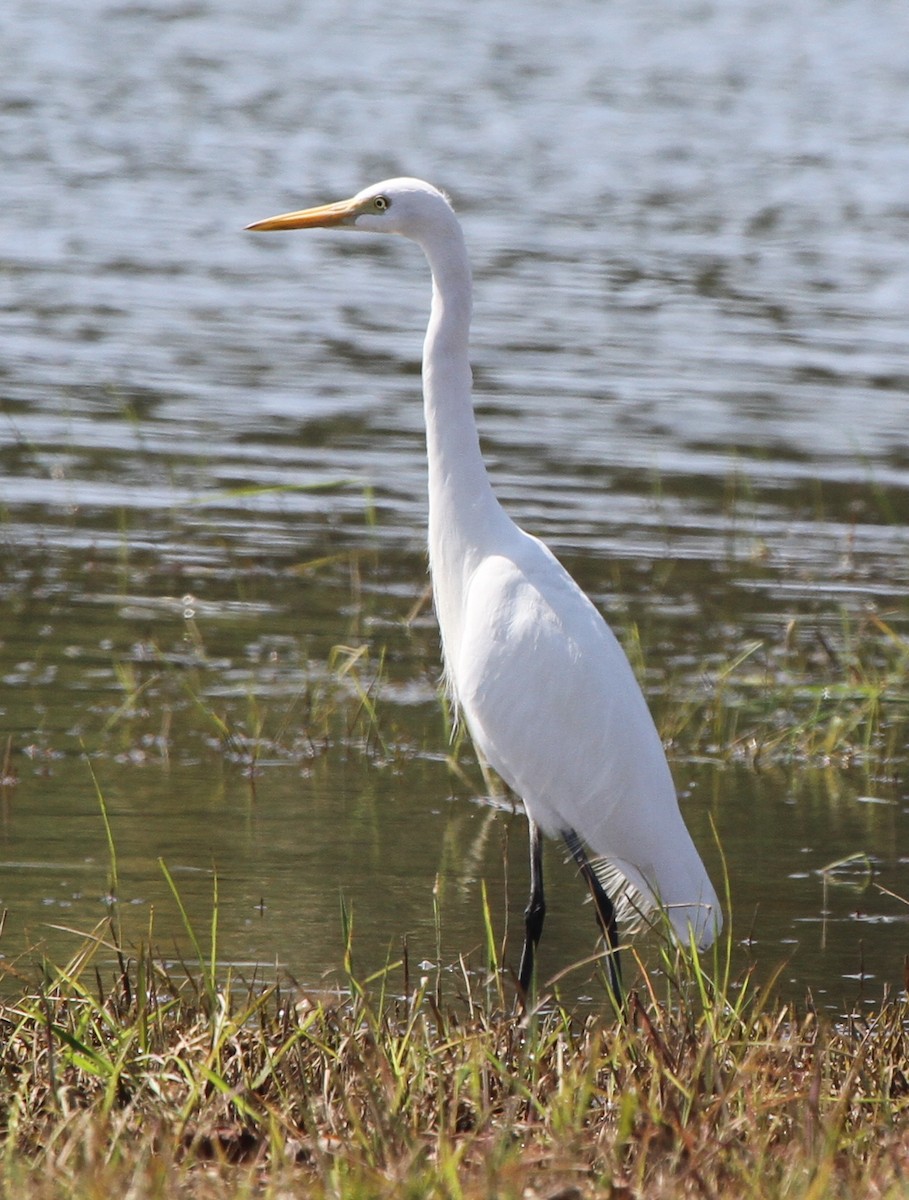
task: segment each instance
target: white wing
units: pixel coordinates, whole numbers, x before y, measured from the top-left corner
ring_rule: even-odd
[[[682,819],[662,745],[647,706],[624,652],[597,610],[545,546],[521,531],[512,555],[492,555],[483,559],[468,583],[462,627],[465,633],[450,669],[464,717],[481,752],[523,800],[531,817],[551,836],[573,828],[600,860],[596,867],[623,917],[663,904],[679,937],[687,942],[690,926],[699,944],[708,946],[722,918],[716,895]]]

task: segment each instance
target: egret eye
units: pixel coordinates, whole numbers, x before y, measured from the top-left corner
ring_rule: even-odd
[[[373,209],[379,212],[384,212],[389,208],[390,202],[384,195],[379,195],[373,199]]]

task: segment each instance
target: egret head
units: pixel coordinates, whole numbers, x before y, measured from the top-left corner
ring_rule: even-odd
[[[254,231],[282,230],[331,226],[383,233],[394,233],[420,241],[440,223],[449,224],[453,219],[451,205],[443,193],[431,185],[418,179],[402,177],[381,182],[364,189],[351,199],[284,214],[251,224],[247,228]]]

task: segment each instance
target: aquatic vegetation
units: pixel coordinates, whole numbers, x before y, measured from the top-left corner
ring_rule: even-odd
[[[796,760],[845,765],[874,760],[879,766],[905,760],[909,727],[909,640],[876,613],[863,613],[856,619],[844,611],[836,637],[807,620],[790,620],[780,645],[754,641],[724,661],[705,668],[699,690],[667,682],[660,700],[663,733],[680,756],[708,754],[719,759],[743,759],[753,764]]]
[[[656,663],[634,626],[624,638],[633,664],[646,683],[663,736],[675,757],[745,761],[756,765],[792,761],[892,764],[905,759],[909,730],[909,637],[875,612],[843,613],[837,630],[806,619],[790,619],[775,642],[767,640],[720,648],[701,668],[680,673]],[[361,639],[331,646],[324,661],[296,661],[285,688],[258,688],[255,670],[231,671],[231,684],[225,685],[225,663],[208,658],[198,626],[194,630],[194,657],[185,661],[150,644],[143,648],[144,663],[118,657],[112,668],[123,698],[107,712],[102,735],[128,731],[147,740],[160,729],[165,744],[175,710],[181,712],[183,735],[201,720],[202,730],[219,741],[228,757],[254,770],[259,756],[316,756],[332,751],[389,759],[412,741],[412,731],[401,728],[399,691],[389,673],[387,643]],[[421,705],[441,745],[452,729],[445,693],[426,683]],[[459,729],[451,761],[454,770],[469,744]]]

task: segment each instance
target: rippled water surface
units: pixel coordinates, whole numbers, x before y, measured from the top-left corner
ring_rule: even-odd
[[[909,576],[909,8],[856,2],[561,3],[412,4],[130,0],[9,0],[0,50],[0,313],[0,756],[0,891],[9,959],[43,943],[58,957],[104,914],[111,869],[96,788],[104,795],[115,843],[123,919],[137,940],[153,918],[160,943],[183,937],[157,858],[168,864],[193,915],[206,924],[217,869],[223,961],[280,965],[310,985],[342,961],[339,894],[353,905],[357,951],[374,966],[408,934],[416,960],[436,954],[432,891],[438,889],[445,959],[482,945],[481,880],[504,927],[507,892],[513,936],[525,889],[524,821],[493,803],[466,745],[451,769],[433,620],[425,603],[425,483],[418,368],[429,276],[414,246],[343,235],[251,236],[242,226],[273,212],[348,195],[377,178],[416,173],[448,189],[463,219],[476,274],[474,362],[480,432],[495,485],[512,515],[555,547],[634,652],[662,727],[671,734],[685,705],[723,686],[725,665],[748,652],[757,669],[793,644],[838,664],[875,615],[905,638]],[[843,765],[683,751],[671,758],[688,822],[715,879],[722,875],[714,825],[728,862],[737,942],[792,989],[836,1005],[901,985],[909,912],[868,880],[909,896],[905,748]],[[543,967],[553,972],[591,953],[594,923],[556,849]]]

